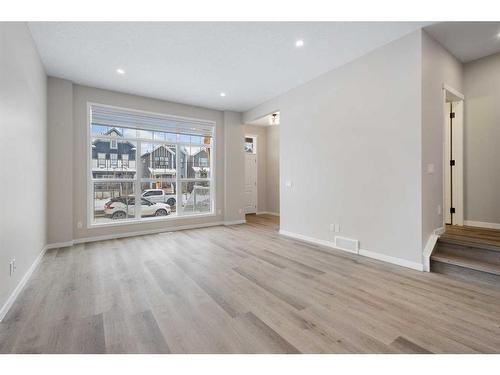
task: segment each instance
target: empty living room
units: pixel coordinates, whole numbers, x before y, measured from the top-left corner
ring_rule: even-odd
[[[242,2],[240,10],[234,3],[223,1],[172,4],[147,0],[143,3],[90,1],[76,3],[21,1],[0,14],[1,209],[0,214],[0,365],[7,371],[117,371],[129,373],[166,369],[185,372],[252,373],[259,371],[359,371],[401,374],[422,372],[422,365],[437,371],[489,371],[500,366],[500,21],[492,21],[486,6],[483,14],[447,13],[453,2],[405,7],[393,1],[382,1],[387,7],[357,1],[334,10],[325,3],[303,13],[296,3],[285,9],[273,1]]]

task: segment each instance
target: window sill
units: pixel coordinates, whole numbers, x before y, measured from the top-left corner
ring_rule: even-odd
[[[149,224],[159,222],[172,222],[183,221],[187,219],[208,218],[217,216],[214,211],[210,213],[205,213],[186,215],[179,216],[155,217],[150,217],[139,219],[130,219],[112,222],[100,223],[90,223],[87,225],[87,229],[110,227],[123,226],[128,225]]]

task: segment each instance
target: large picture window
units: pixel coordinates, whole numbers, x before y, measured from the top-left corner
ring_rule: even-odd
[[[135,221],[166,219],[184,216],[210,214],[214,212],[214,172],[213,167],[214,145],[214,122],[188,119],[117,108],[94,104],[89,104],[89,225],[95,225]]]

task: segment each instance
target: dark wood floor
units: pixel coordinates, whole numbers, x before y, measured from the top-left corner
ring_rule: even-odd
[[[0,327],[0,352],[7,353],[436,353],[500,353],[500,289],[462,282],[444,275],[418,272],[362,257],[309,245],[277,235],[277,218],[263,215],[248,217],[248,224],[228,227],[215,227],[100,242],[49,251]]]

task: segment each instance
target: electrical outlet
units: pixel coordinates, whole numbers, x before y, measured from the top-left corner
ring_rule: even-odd
[[[219,216],[221,213],[222,215],[222,211],[220,208],[218,211]]]
[[[243,212],[244,211],[240,208],[238,211],[239,214],[242,214]]]
[[[439,205],[437,207],[437,214],[440,215],[442,214],[442,207],[443,206]]]
[[[81,221],[78,221],[77,224],[77,228],[81,229],[83,226],[83,225]]]

